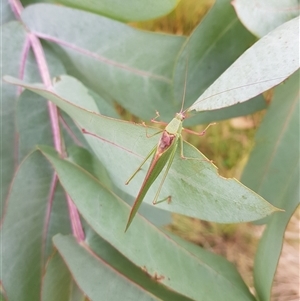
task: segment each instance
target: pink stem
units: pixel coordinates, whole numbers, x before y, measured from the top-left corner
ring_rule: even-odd
[[[67,193],[66,195],[68,202],[69,212],[72,223],[71,222],[72,230],[73,234],[77,240],[79,242],[83,241],[85,237],[80,218],[78,211],[69,195]]]
[[[52,85],[47,63],[45,57],[42,46],[39,40],[34,34],[30,33],[28,33],[31,43],[38,65],[43,82],[45,84],[46,88],[50,88]],[[62,153],[62,144],[59,125],[58,114],[57,108],[52,102],[48,102],[48,106],[51,123],[54,143],[55,148],[61,155]]]
[[[47,89],[51,88],[52,84],[50,74],[44,52],[41,44],[39,39],[33,33],[29,32],[28,37],[29,40],[37,61],[39,70],[44,84]],[[48,106],[51,123],[54,144],[55,148],[61,156],[61,157],[65,157],[64,150],[63,152],[60,130],[59,123],[58,112],[57,108],[52,102],[48,101]],[[84,234],[78,212],[70,197],[67,195],[68,205],[73,234],[79,242],[84,239]],[[21,13],[23,9],[21,2],[18,0],[10,0],[10,4],[13,12],[18,20],[22,19],[21,18]],[[54,194],[51,194],[53,198]]]
[[[13,12],[16,18],[16,19],[20,20],[20,16],[23,9],[23,7],[20,1],[18,0],[9,0],[10,5]]]

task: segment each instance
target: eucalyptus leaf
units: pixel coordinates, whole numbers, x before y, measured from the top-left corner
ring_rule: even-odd
[[[265,0],[259,3],[259,2],[243,0],[234,0],[232,3],[242,23],[254,34],[259,37],[263,36],[282,24],[298,16],[300,11],[299,8],[299,0]]]
[[[16,131],[14,119],[15,109],[15,104],[18,97],[18,88],[7,84],[1,79],[0,83],[1,93],[1,121],[2,125],[1,136],[1,140],[6,142],[1,144],[0,149],[1,183],[1,216],[4,203],[4,201],[7,196],[9,186],[18,162],[15,153],[17,146]],[[17,77],[19,70],[18,62],[20,57],[22,57],[22,49],[25,42],[26,32],[20,23],[16,22],[11,22],[1,27],[1,33],[3,41],[10,41],[6,43],[1,43],[1,51],[2,63],[1,70],[2,74],[9,74]],[[10,38],[14,35],[14,39]]]
[[[220,108],[226,107],[243,102],[269,89],[282,82],[299,68],[299,55],[298,51],[299,33],[299,18],[296,18],[283,24],[262,38],[251,47],[213,83],[195,102],[189,109],[189,111],[195,110],[199,111],[214,110]]]
[[[78,244],[74,238],[70,236],[63,236],[58,234],[54,238],[54,243],[60,254],[67,265],[73,277],[81,289],[89,299],[93,301],[104,300],[133,300],[160,300],[127,279],[110,266],[109,266],[92,252],[85,243]]]
[[[58,252],[55,252],[49,260],[46,267],[45,274],[43,278],[43,282],[41,296],[41,301],[50,301],[65,300],[84,301],[84,296],[82,292],[80,292],[77,286],[72,278],[72,276],[66,266]]]
[[[41,276],[43,267],[45,247],[45,241],[44,232],[47,202],[51,184],[52,171],[44,157],[38,152],[34,152],[24,159],[17,172],[13,180],[9,196],[7,200],[6,208],[1,229],[1,277],[2,284],[9,300],[16,301],[36,301],[40,300],[40,294]]]
[[[135,115],[148,120],[155,114],[155,110],[159,110],[162,115],[170,116],[170,103],[173,99],[172,88],[172,79],[174,62],[181,47],[186,38],[182,36],[175,36],[159,33],[153,33],[136,29],[117,21],[101,16],[61,6],[45,4],[28,6],[22,13],[22,20],[28,29],[41,39],[51,42],[69,72],[78,78],[88,87],[102,96],[116,101]],[[79,31],[85,33],[78,35]]]
[[[51,123],[49,119],[49,115],[47,103],[41,100],[42,97],[30,91],[26,90],[20,96],[17,103],[16,110],[16,116],[17,126],[19,137],[19,158],[22,160],[30,152],[34,150],[37,144],[52,144],[53,139],[51,129]]]
[[[219,270],[214,268],[199,260],[193,255],[178,245],[167,236],[159,231],[138,214],[132,225],[125,234],[124,229],[129,212],[129,206],[122,201],[104,187],[91,175],[82,169],[65,160],[60,159],[55,152],[48,147],[40,147],[41,151],[54,166],[58,174],[62,184],[69,194],[83,217],[87,220],[91,227],[102,237],[117,249],[126,257],[137,265],[145,270],[150,276],[171,289],[192,299],[201,300],[205,296],[207,300],[218,300],[222,296],[227,300],[254,300],[250,293],[238,284],[231,282],[230,278],[221,274]],[[182,273],[188,273],[191,277],[182,277]],[[159,252],[159,250],[164,250],[164,252]],[[201,278],[201,282],[197,281]]]
[[[151,277],[146,271],[135,265],[124,256],[110,244],[102,238],[95,232],[90,229],[87,233],[86,241],[91,248],[98,256],[117,270],[122,274],[130,279],[134,282],[162,300],[183,301],[187,301],[191,300],[191,299],[179,294],[174,291],[170,290],[166,287]]]
[[[240,183],[235,179],[225,179],[217,174],[216,168],[196,149],[188,143],[184,143],[184,156],[197,159],[184,160],[180,158],[180,149],[179,147],[161,193],[161,198],[171,195],[173,201],[169,204],[165,202],[155,206],[163,209],[202,219],[219,222],[243,222],[255,220],[270,214],[278,209],[272,206],[262,198]],[[143,168],[128,187],[123,184],[129,177],[147,154],[157,142],[157,137],[147,138],[144,126],[134,124],[106,117],[87,110],[78,106],[78,101],[84,102],[89,99],[87,93],[72,95],[75,99],[66,98],[71,85],[77,91],[85,91],[81,83],[67,76],[61,76],[58,90],[55,82],[53,87],[48,89],[39,84],[29,84],[7,76],[5,80],[11,83],[23,86],[39,94],[52,101],[71,116],[80,127],[99,136],[86,135],[86,139],[108,172],[115,185],[132,195],[136,195],[141,184],[141,180],[146,176]],[[144,200],[149,203],[152,201],[158,188],[159,181],[155,181]],[[153,133],[155,129],[148,129],[148,133]],[[64,97],[59,96],[58,91],[64,95]],[[72,104],[74,100],[77,105]]]
[[[299,192],[299,174],[293,173],[294,178],[290,181],[289,186],[285,192],[287,196],[292,196],[292,201],[288,202],[287,207],[285,205],[286,211],[280,215],[276,214],[274,216],[268,223],[259,243],[255,257],[254,266],[254,284],[259,300],[266,301],[270,301],[273,283],[282,249],[286,227],[292,215],[297,209],[299,205],[298,201],[300,197]]]
[[[283,208],[287,204],[282,197],[283,193],[299,166],[299,74],[299,70],[283,84],[274,90],[274,99],[255,137],[255,144],[242,176],[242,182],[264,197],[275,206],[279,206]]]
[[[175,62],[173,83],[174,91],[174,100],[177,105],[177,111],[181,110],[180,109],[184,93],[184,87],[186,88],[184,108],[189,108],[202,93],[244,52],[256,41],[255,37],[245,29],[237,17],[233,8],[230,2],[226,0],[217,0],[215,4],[189,36],[180,51],[177,61]],[[266,104],[263,98],[259,97],[251,102],[251,105],[247,104],[237,104],[236,106],[208,112],[203,112],[195,114],[186,120],[186,124],[191,125],[226,119],[242,115],[246,115],[265,108]]]
[[[245,293],[249,293],[249,290],[245,283],[238,272],[235,266],[220,255],[213,253],[190,242],[184,240],[178,236],[171,232],[165,230],[165,233],[173,239],[177,244],[181,246],[187,250],[201,261],[205,262],[206,264],[210,266],[219,273],[229,278],[233,282],[240,287],[240,289],[245,291]],[[253,295],[253,299],[255,299]]]
[[[153,0],[150,2],[146,0],[138,0],[140,1],[132,0],[127,1],[119,0],[108,0],[96,1],[66,0],[59,0],[54,3],[62,3],[62,4],[86,10],[120,20],[125,21],[139,21],[157,18],[164,15],[168,13],[176,7],[179,1],[180,0]]]
[[[1,26],[6,23],[14,20],[14,15],[12,11],[8,0],[3,0],[1,3]]]
[[[232,6],[228,1],[218,0],[188,37],[180,51],[176,64],[174,72],[174,90],[175,98],[179,111],[186,82],[186,97],[185,106],[189,107],[198,96],[203,93],[205,89],[235,61],[250,45],[255,42],[255,37],[245,29],[238,19]],[[236,44],[236,37],[243,36],[244,40],[233,49],[227,45]],[[221,21],[216,23],[216,18]]]
[[[242,181],[263,196],[273,204],[285,210],[285,212],[280,214],[276,214],[267,220],[267,226],[259,244],[255,260],[254,273],[254,279],[256,290],[260,300],[265,301],[270,300],[271,289],[283,242],[285,229],[291,216],[299,204],[299,172],[300,168],[299,155],[299,89],[299,70],[283,85],[276,88],[274,99],[270,107],[256,136],[256,144],[246,166],[242,177]]]

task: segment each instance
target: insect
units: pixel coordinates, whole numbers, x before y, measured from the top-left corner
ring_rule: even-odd
[[[152,149],[143,161],[130,178],[125,182],[126,186],[130,182],[151,156],[153,157],[139,192],[135,200],[130,213],[125,230],[126,232],[139,208],[149,189],[166,165],[166,169],[164,173],[158,189],[152,203],[157,204],[166,201],[171,202],[171,196],[168,196],[163,199],[158,201],[160,193],[173,161],[179,142],[181,149],[181,158],[186,159],[183,154],[183,139],[181,134],[183,129],[182,123],[186,117],[186,113],[188,110],[183,111],[186,90],[187,72],[187,64],[186,64],[184,88],[181,109],[175,116],[162,132],[162,133],[157,145]],[[210,125],[201,133],[197,133],[197,135],[203,135]]]

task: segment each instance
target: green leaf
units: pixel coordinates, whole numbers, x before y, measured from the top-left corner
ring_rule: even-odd
[[[103,239],[93,231],[87,231],[86,241],[91,248],[96,254],[113,268],[117,270],[122,274],[149,292],[156,296],[162,300],[185,301],[192,300],[188,298],[173,291],[162,285],[156,280],[150,277],[150,276],[146,271],[135,265],[124,256],[117,250],[111,246],[108,242]]]
[[[231,4],[226,0],[218,0],[188,38],[181,49],[178,60],[176,62],[174,74],[174,88],[175,100],[179,109],[180,107],[186,78],[187,76],[185,102],[185,107],[187,108],[192,105],[199,96],[245,51],[255,42],[255,38],[252,34],[248,32],[238,19]]]
[[[60,159],[53,151],[45,147],[41,147],[42,151],[54,166],[60,178],[62,184],[69,194],[83,217],[96,232],[136,265],[146,270],[149,275],[159,277],[159,282],[167,286],[171,289],[192,299],[201,300],[205,296],[207,300],[218,300],[223,296],[225,300],[253,300],[250,293],[230,279],[229,275],[224,276],[219,270],[212,267],[203,262],[178,245],[167,236],[156,229],[137,213],[137,215],[132,225],[125,234],[124,229],[129,213],[129,206],[110,192],[104,187],[92,176],[80,168],[65,160]],[[190,277],[182,277],[183,273],[187,273]],[[164,253],[159,251],[164,249]],[[79,257],[73,252],[74,256]],[[76,270],[80,271],[81,267]]]
[[[93,90],[89,89],[89,93],[94,100],[97,106],[100,113],[106,116],[112,117],[115,118],[119,118],[120,116],[116,111],[116,110],[112,101],[108,101],[95,92]]]
[[[178,111],[180,110],[185,82],[185,72],[187,67],[187,77],[185,103],[187,109],[205,90],[211,84],[252,44],[255,42],[255,37],[247,31],[238,19],[230,2],[226,0],[218,0],[201,22],[191,34],[182,48],[175,66],[174,73],[174,93]],[[251,105],[247,104],[239,104],[233,107],[223,109],[209,112],[202,112],[191,117],[186,120],[186,124],[196,124],[209,122],[249,114],[262,109],[267,105],[261,96],[251,102]]]
[[[188,143],[184,143],[184,153],[186,157],[197,158],[197,160],[181,160],[179,147],[161,193],[161,198],[171,195],[173,201],[169,204],[165,202],[155,206],[163,209],[197,218],[218,222],[244,222],[259,219],[277,210],[258,195],[253,192],[234,179],[225,179],[219,176],[215,167],[196,149]],[[72,104],[68,98],[63,98],[56,93],[56,83],[48,90],[37,84],[28,84],[10,77],[5,77],[6,81],[23,86],[41,95],[50,100],[67,112],[77,123],[80,127],[99,136],[98,138],[89,135],[85,135],[88,142],[99,159],[106,168],[115,185],[130,194],[136,195],[142,180],[145,176],[145,169],[140,171],[130,185],[126,186],[123,184],[130,176],[134,170],[157,142],[157,137],[146,138],[145,127],[96,114]],[[83,84],[67,76],[62,76],[59,82],[59,91],[66,97],[69,90],[85,91],[83,88],[75,88]],[[145,199],[148,203],[152,202],[160,181],[156,181],[150,189]],[[71,94],[75,103],[89,101],[87,94]],[[153,133],[155,129],[148,129],[148,133]]]
[[[2,283],[9,300],[14,301],[40,300],[40,287],[42,279],[42,275],[43,265],[53,248],[51,239],[53,234],[60,233],[70,234],[70,226],[66,203],[64,199],[64,194],[59,184],[53,189],[53,172],[48,163],[38,152],[34,152],[25,158],[18,168],[10,188],[10,193],[7,200],[1,231]]]
[[[83,148],[75,146],[68,148],[68,159],[81,167],[86,170],[101,181],[101,183],[107,187],[107,188],[112,189],[112,183],[103,165],[92,154],[84,148]]]
[[[221,256],[211,252],[196,245],[190,242],[184,240],[171,232],[165,231],[165,233],[173,239],[176,243],[184,248],[199,259],[201,262],[205,262],[209,266],[228,279],[242,290],[247,294],[251,295],[248,288],[234,265]],[[253,300],[255,298],[252,296]]]
[[[267,103],[262,95],[260,95],[253,98],[249,101],[241,103],[238,103],[229,107],[227,107],[215,110],[197,112],[197,114],[192,114],[188,119],[187,117],[186,123],[188,126],[200,124],[209,124],[209,123],[223,120],[236,117],[248,115],[267,108]]]
[[[102,300],[150,300],[158,300],[158,299],[124,277],[94,254],[85,243],[78,244],[74,238],[69,236],[56,235],[54,238],[54,243],[55,245],[69,269],[73,277],[81,289],[88,298],[95,301]]]
[[[299,18],[296,18],[280,26],[262,38],[250,48],[213,83],[195,102],[189,109],[199,111],[212,110],[229,106],[243,102],[269,89],[282,82],[299,68],[298,37],[299,34],[298,29]]]
[[[40,289],[41,281],[44,246],[45,239],[44,234],[45,219],[47,203],[51,182],[52,172],[44,157],[38,152],[34,152],[23,161],[18,170],[14,178],[6,205],[3,223],[1,230],[1,236],[2,282],[9,300],[14,301],[40,300]]]
[[[4,201],[7,196],[9,185],[13,176],[15,168],[17,165],[17,157],[15,152],[17,148],[17,139],[14,119],[16,98],[18,97],[18,88],[4,83],[1,78],[0,84],[1,86],[1,124],[3,125],[1,131],[1,141],[6,143],[1,143],[0,150],[1,182],[1,216],[2,214],[2,209],[4,205]],[[1,33],[2,39],[6,43],[1,43],[2,71],[1,69],[2,74],[9,74],[18,77],[19,70],[20,58],[22,59],[22,50],[26,34],[24,29],[20,23],[16,22],[11,22],[1,27]]]
[[[57,234],[57,233],[66,234],[72,233],[68,207],[64,190],[59,182],[57,182],[54,193],[53,198],[47,201],[52,202],[50,217],[46,217],[49,224],[44,226],[47,227],[47,237],[45,246],[44,257],[47,260],[51,255],[53,251],[53,244],[52,240],[53,236]]]
[[[288,80],[282,85],[276,88],[274,92],[274,98],[258,131],[255,138],[255,145],[242,176],[242,182],[267,199],[275,206],[285,207],[285,203],[280,192],[284,191],[292,177],[298,168],[299,164],[299,121],[298,117],[299,103],[299,70]]]
[[[260,240],[257,250],[254,263],[254,284],[257,295],[261,301],[269,301],[271,297],[271,290],[278,263],[281,253],[286,227],[291,217],[299,205],[299,173],[292,176],[296,177],[290,182],[285,194],[292,197],[293,201],[288,203],[285,207],[285,212],[281,214],[276,214],[269,222]]]
[[[113,185],[113,183],[110,178],[106,170],[99,160],[93,155],[85,149],[83,148],[73,146],[67,149],[68,155],[68,159],[80,166],[96,177],[102,184],[115,193],[129,204],[132,205],[134,201],[133,197],[127,194]],[[143,203],[140,208],[139,212],[151,222],[157,226],[163,226],[171,223],[171,214],[168,212],[147,204]]]
[[[232,3],[240,19],[247,28],[258,37],[262,37],[277,27],[286,22],[298,16],[299,14],[299,0],[265,0],[261,3],[253,1],[241,0],[234,0]]]
[[[148,120],[154,116],[157,109],[164,120],[168,120],[180,109],[183,85],[181,72],[185,65],[185,59],[180,58],[179,65],[174,66],[179,56],[185,38],[181,37],[147,32],[135,29],[110,19],[62,7],[47,5],[42,4],[29,7],[24,11],[22,17],[27,27],[42,39],[49,40],[58,52],[69,73],[81,80],[84,84],[112,102],[116,101],[129,111],[143,119]],[[191,36],[191,42],[188,48],[193,53],[190,57],[187,96],[186,104],[190,105],[234,60],[254,42],[254,37],[248,33],[235,16],[234,11],[227,0],[219,0],[204,21],[200,23]],[[221,111],[202,114],[198,117],[187,120],[188,124],[224,119],[250,113],[265,108],[265,101],[261,97],[250,105],[242,105]],[[78,38],[78,31],[87,32],[83,37]],[[76,20],[83,20],[79,25]],[[223,21],[216,23],[216,19]],[[118,47],[121,42],[123,47]],[[59,24],[65,24],[62,28]]]
[[[254,277],[256,290],[260,300],[265,301],[270,299],[271,288],[282,246],[283,238],[285,229],[290,218],[299,203],[299,103],[299,70],[284,84],[275,89],[275,96],[259,130],[256,137],[256,144],[245,169],[242,177],[242,181],[276,206],[285,209],[284,213],[276,214],[269,219],[267,226],[259,245],[255,260]]]
[[[10,21],[16,20],[15,19],[15,18],[10,5],[8,0],[5,0],[1,1],[1,26],[6,23]]]
[[[84,295],[80,291],[75,283],[72,278],[70,273],[58,252],[55,252],[53,256],[48,261],[43,279],[42,291],[41,296],[42,296],[41,300],[44,301],[70,300],[75,301],[84,301],[85,299]]]
[[[116,101],[132,113],[146,120],[152,118],[157,108],[162,115],[171,116],[176,112],[170,112],[170,104],[173,100],[172,87],[172,81],[174,62],[186,37],[175,36],[159,33],[153,33],[135,29],[129,26],[113,20],[93,14],[56,5],[40,4],[27,7],[22,14],[22,19],[29,30],[33,32],[37,37],[50,41],[57,51],[68,72],[82,81],[86,86],[105,98]],[[82,31],[86,34],[77,34]]]
[[[51,145],[53,141],[51,129],[51,124],[49,119],[49,115],[47,103],[41,99],[44,99],[40,96],[27,90],[23,92],[18,100],[16,110],[16,117],[17,127],[19,135],[19,155],[20,161],[32,151],[34,150],[37,144],[47,144]]]
[[[66,0],[59,0],[54,3],[60,3],[89,11],[124,21],[141,21],[158,18],[159,17],[167,14],[177,6],[179,0],[153,0],[150,2],[146,0],[129,0],[125,1],[121,0],[108,0],[96,1]]]

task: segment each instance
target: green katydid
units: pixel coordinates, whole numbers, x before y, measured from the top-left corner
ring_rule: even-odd
[[[185,81],[181,109],[164,129],[158,143],[149,153],[130,178],[126,181],[126,185],[130,182],[149,158],[153,155],[151,162],[139,192],[132,207],[125,230],[125,233],[130,225],[142,202],[148,191],[165,166],[167,167],[164,173],[158,189],[152,203],[156,204],[167,200],[169,203],[171,200],[171,195],[159,201],[157,201],[165,180],[167,176],[175,155],[178,144],[180,141],[181,151],[181,157],[186,159],[183,154],[183,141],[181,133],[183,129],[182,124],[186,116],[185,114],[188,110],[183,111],[183,108],[186,90],[187,72],[187,65],[186,63]],[[201,133],[196,133],[199,135],[203,135],[209,126]]]
[[[127,185],[131,180],[137,173],[148,159],[153,155],[152,160],[146,175],[139,192],[136,198],[133,206],[131,210],[125,231],[128,229],[145,196],[151,186],[167,163],[167,166],[157,192],[153,201],[153,204],[158,204],[157,200],[165,179],[172,164],[176,151],[180,139],[181,147],[181,155],[183,158],[183,142],[181,133],[183,128],[182,127],[182,123],[185,118],[184,111],[176,114],[175,118],[167,125],[163,132],[157,145],[149,153],[141,164],[134,173],[129,179],[126,183]],[[172,196],[169,196],[159,202],[166,200],[170,201]]]

